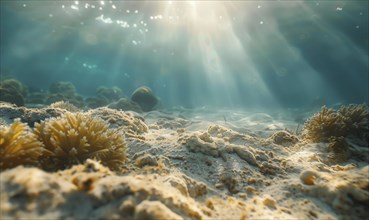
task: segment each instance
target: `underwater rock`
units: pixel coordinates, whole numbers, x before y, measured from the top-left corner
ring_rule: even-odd
[[[141,168],[145,166],[157,166],[158,164],[158,163],[156,159],[156,158],[149,154],[144,154],[146,155],[143,155],[137,158],[135,161],[136,166],[141,167]]]
[[[208,133],[213,136],[224,139],[224,141],[226,141],[230,143],[233,143],[239,141],[245,142],[243,141],[253,142],[256,140],[255,138],[249,135],[241,133],[234,131],[233,130],[220,125],[212,125],[208,127]]]
[[[233,149],[240,158],[244,160],[248,163],[255,166],[259,166],[258,165],[257,161],[253,153],[245,148],[246,147],[238,146],[234,146]]]
[[[15,118],[20,118],[22,122],[27,123],[30,127],[34,127],[34,123],[39,122],[46,119],[47,118],[60,116],[66,112],[68,112],[66,110],[58,108],[45,108],[39,109],[33,108],[17,107],[13,105],[5,103],[0,102],[0,117],[9,124],[11,124]]]
[[[188,148],[189,151],[194,152],[200,152],[206,155],[212,156],[215,157],[219,157],[219,151],[218,146],[214,143],[210,143],[203,140],[197,135],[192,135],[184,141],[184,145]]]
[[[154,96],[152,91],[149,87],[143,86],[138,88],[132,93],[131,98],[131,100],[135,102],[141,107],[143,111],[147,112],[153,110],[153,108],[157,105],[158,101],[158,98]]]
[[[109,101],[107,102],[111,102],[119,100],[122,97],[123,93],[121,89],[115,86],[111,88],[103,87],[101,87],[97,88],[96,93],[98,97],[103,97]]]
[[[91,116],[96,116],[101,118],[106,121],[109,125],[109,127],[122,129],[125,133],[126,135],[130,136],[134,136],[142,134],[147,132],[148,131],[148,127],[145,123],[143,118],[137,116],[130,112],[124,112],[104,107],[100,108],[94,109],[92,109],[88,111]]]
[[[141,106],[137,104],[137,103],[130,100],[126,98],[119,99],[119,100],[108,105],[108,108],[116,109],[125,111],[129,111],[142,112]]]
[[[286,131],[279,131],[275,133],[269,138],[271,139],[273,143],[287,147],[292,146],[298,142],[299,141],[297,137],[294,135]]]

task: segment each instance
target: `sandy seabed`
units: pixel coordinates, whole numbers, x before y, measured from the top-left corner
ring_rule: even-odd
[[[46,172],[38,168],[20,166],[0,172],[0,219],[6,219],[369,219],[369,167],[367,162],[353,158],[343,163],[332,164],[325,161],[329,154],[325,143],[307,143],[296,134],[297,124],[291,114],[246,112],[213,111],[205,109],[195,110],[173,109],[166,111],[153,111],[145,114],[127,113],[131,118],[109,120],[110,125],[126,129],[127,160],[121,173],[115,173],[94,160],[88,160],[83,164],[56,172]],[[25,122],[30,123],[63,114],[64,109],[54,109],[38,110],[3,106],[0,110],[1,124],[10,124],[14,118],[20,118]],[[102,109],[89,110],[91,115],[104,116],[108,112],[119,117],[118,111]],[[358,147],[358,151],[364,155],[369,153],[367,147]]]

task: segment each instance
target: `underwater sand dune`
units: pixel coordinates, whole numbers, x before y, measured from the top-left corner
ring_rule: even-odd
[[[0,107],[1,129],[0,146],[2,150],[0,181],[0,207],[1,219],[205,219],[369,219],[368,207],[369,203],[368,129],[369,115],[367,106],[361,105],[344,107],[337,111],[323,109],[307,121],[302,132],[295,133],[296,123],[293,119],[260,113],[241,112],[237,113],[209,112],[190,110],[167,110],[144,113],[127,112],[104,108],[73,112],[61,108],[51,107],[33,109],[1,103]],[[65,116],[80,114],[93,118],[115,131],[122,133],[123,147],[126,157],[118,169],[106,162],[111,158],[103,154],[95,154],[88,159],[72,160],[63,168],[46,172],[42,164],[26,164],[11,168],[6,167],[10,153],[5,153],[7,136],[11,136],[10,128],[15,118],[19,118],[26,128],[18,132],[21,138],[28,138],[21,133],[33,132],[38,123],[51,121],[58,117],[63,121]],[[77,154],[73,150],[63,152],[74,158],[84,158],[84,150],[90,149],[88,145],[82,145]],[[88,139],[89,145],[99,139]],[[15,138],[14,145],[20,140]]]

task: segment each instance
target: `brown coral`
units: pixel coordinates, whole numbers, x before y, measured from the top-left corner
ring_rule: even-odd
[[[356,105],[342,106],[337,112],[333,109],[328,109],[327,107],[323,106],[321,111],[313,116],[305,123],[304,128],[304,138],[312,142],[326,142],[332,137],[345,137],[352,136],[357,137],[362,139],[368,138],[369,128],[369,111],[367,105],[361,104],[363,105]]]
[[[18,120],[17,120],[8,127],[2,126],[0,128],[0,170],[8,169],[20,165],[32,165],[37,166],[39,165],[38,160],[41,155],[43,150],[42,143],[39,142],[34,134],[28,131],[28,128],[26,124],[22,123]]]
[[[35,133],[44,144],[47,152],[46,155],[41,162],[44,169],[51,170],[63,169],[72,165],[82,163],[90,158],[100,160],[102,164],[106,165],[111,169],[117,171],[121,169],[121,166],[126,159],[125,149],[126,147],[123,134],[113,129],[109,129],[107,124],[102,120],[83,113],[71,113],[69,112],[58,118],[52,118],[35,125]]]

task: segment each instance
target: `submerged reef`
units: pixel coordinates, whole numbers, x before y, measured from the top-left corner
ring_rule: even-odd
[[[126,159],[125,151],[126,145],[124,139],[124,135],[120,132],[113,129],[109,129],[108,125],[103,120],[81,113],[69,113],[69,112],[58,118],[51,118],[35,125],[34,133],[36,134],[39,140],[43,143],[46,150],[45,156],[41,159],[42,167],[46,170],[54,170],[63,169],[75,164],[79,164],[90,158],[96,159],[113,170],[120,170],[122,165]]]
[[[28,130],[30,129],[26,124],[22,123],[18,120],[17,120],[9,126],[0,126],[0,170],[2,170],[15,167],[19,165],[25,165],[38,166],[39,164],[38,158],[42,155],[43,150],[41,142],[37,140],[37,136]]]

